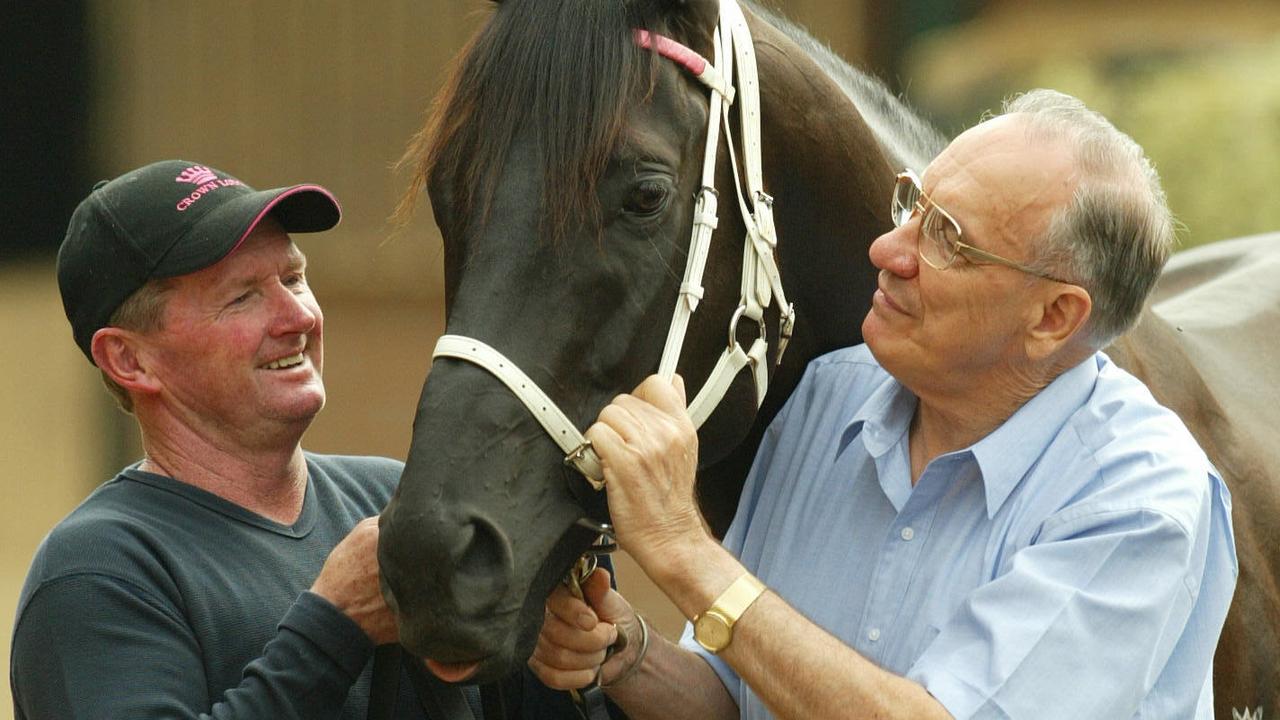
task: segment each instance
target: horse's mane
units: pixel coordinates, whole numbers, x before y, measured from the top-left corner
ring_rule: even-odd
[[[754,0],[742,0],[755,14],[783,33],[799,46],[840,86],[871,129],[888,157],[902,167],[910,167],[920,172],[948,143],[940,132],[892,93],[882,81],[857,69],[788,18]]]
[[[600,0],[563,0],[553,3],[510,2],[463,48],[426,124],[412,140],[400,164],[414,167],[414,179],[395,214],[406,221],[432,173],[452,184],[441,189],[453,196],[455,207],[489,207],[500,170],[517,135],[526,132],[536,142],[536,166],[541,168],[542,231],[561,238],[574,216],[599,220],[595,188],[623,131],[634,98],[648,96],[656,79],[657,56],[634,45],[632,32],[635,27],[666,35],[686,35],[688,18],[662,12],[660,1],[604,2]],[[865,118],[888,155],[902,164],[922,168],[946,144],[941,135],[891,94],[883,84],[853,68],[795,24],[752,1],[749,7],[800,45],[840,85]],[[466,218],[445,218],[449,224],[465,222]]]
[[[647,97],[656,79],[657,56],[634,45],[632,32],[637,26],[665,34],[671,32],[655,0],[636,2],[603,2],[599,0],[562,0],[552,3],[508,2],[463,50],[448,81],[436,99],[430,119],[412,141],[400,163],[414,165],[414,180],[396,213],[404,221],[433,173],[453,184],[443,190],[452,194],[458,207],[488,207],[508,151],[519,134],[527,133],[536,144],[535,166],[541,168],[542,229],[560,238],[573,217],[597,218],[596,185],[625,126],[627,114],[636,97]]]

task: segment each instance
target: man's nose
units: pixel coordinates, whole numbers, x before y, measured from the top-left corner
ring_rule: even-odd
[[[315,304],[310,293],[299,293],[282,286],[276,289],[276,297],[274,301],[275,311],[273,319],[274,334],[308,333],[316,327],[320,316],[319,309]]]
[[[900,227],[896,227],[878,237],[871,245],[869,249],[870,260],[875,267],[889,272],[896,276],[907,279],[915,277],[919,271],[918,239],[920,218],[916,216]]]

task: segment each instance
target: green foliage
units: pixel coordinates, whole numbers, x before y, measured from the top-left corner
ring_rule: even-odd
[[[1280,190],[1280,72],[1280,46],[1280,42],[1187,52],[1100,58],[1070,57],[1051,58],[1017,72],[1005,73],[966,97],[963,108],[948,108],[939,114],[968,126],[983,109],[997,109],[1003,95],[1032,87],[1049,87],[1074,95],[1103,114],[1145,148],[1160,172],[1173,212],[1186,229],[1179,235],[1183,249],[1215,240],[1280,229],[1280,203],[1272,199]]]

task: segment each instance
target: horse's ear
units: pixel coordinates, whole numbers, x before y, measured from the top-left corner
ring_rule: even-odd
[[[720,0],[660,0],[669,13],[681,15],[688,30],[697,34],[698,39],[705,41],[707,48],[710,47],[711,37],[720,17]],[[696,42],[690,44],[695,46],[701,43]]]

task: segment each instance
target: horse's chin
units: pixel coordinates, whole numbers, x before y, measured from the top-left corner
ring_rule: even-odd
[[[512,674],[522,663],[517,659],[513,647],[505,648],[492,654],[481,656],[472,656],[472,659],[457,659],[453,654],[444,655],[447,659],[438,659],[420,654],[402,641],[408,651],[420,659],[424,668],[441,681],[453,684],[481,684],[498,681]]]
[[[474,661],[445,663],[429,659],[422,660],[423,667],[440,681],[451,684],[481,685],[499,681],[510,676],[514,672],[511,660],[492,657]]]

